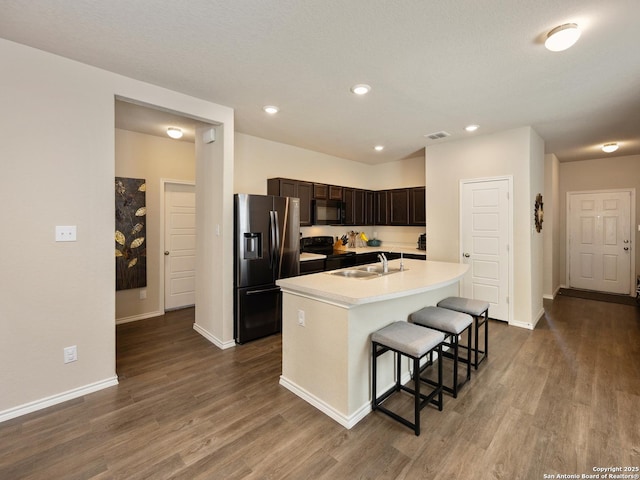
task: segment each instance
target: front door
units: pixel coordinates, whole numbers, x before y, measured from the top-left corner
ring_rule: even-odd
[[[610,192],[598,192],[568,193],[568,208],[567,217],[569,221],[568,243],[569,261],[569,286],[575,288],[622,294],[631,294],[631,252],[630,233],[631,215],[631,191],[614,191]]]
[[[470,271],[462,280],[462,296],[485,301],[490,304],[489,317],[509,322],[509,287],[510,261],[509,242],[512,225],[509,195],[510,191],[510,179],[498,179],[496,180],[473,180],[461,182],[460,227],[461,239],[460,239],[462,262],[470,265]]]
[[[188,184],[166,183],[165,188],[165,282],[165,311],[195,305],[195,260],[196,236],[195,186]]]

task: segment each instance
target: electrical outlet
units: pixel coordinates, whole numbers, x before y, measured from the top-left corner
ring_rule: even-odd
[[[298,310],[298,325],[303,327],[306,326],[305,321],[305,312],[302,310]]]
[[[147,297],[147,293],[146,289],[141,289],[139,292],[139,299],[142,300],[146,299]]]
[[[65,242],[76,241],[77,230],[75,226],[55,226],[55,242]]]
[[[77,361],[77,346],[73,345],[75,346],[65,347],[64,350],[64,364],[69,363]]]

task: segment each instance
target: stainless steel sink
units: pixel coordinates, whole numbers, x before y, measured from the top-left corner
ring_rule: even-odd
[[[384,272],[383,269],[382,265],[368,265],[361,267],[357,268],[357,270],[360,270],[366,272],[373,272],[379,274],[386,274],[395,273],[401,271],[399,267],[394,267],[396,268],[390,267],[388,268],[388,272]],[[403,270],[407,270],[406,268]]]
[[[359,267],[352,269],[337,270],[326,273],[333,275],[349,278],[366,279],[376,278],[382,276],[394,273],[401,272],[400,268],[389,268],[387,272],[383,272],[383,267],[380,265],[369,265],[367,266]]]
[[[375,272],[358,269],[349,269],[345,270],[339,270],[328,272],[329,274],[349,278],[367,279],[379,277],[381,275]]]

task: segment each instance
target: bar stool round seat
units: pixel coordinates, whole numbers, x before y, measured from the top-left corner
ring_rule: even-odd
[[[442,366],[438,365],[438,381],[433,383],[431,392],[427,394],[420,393],[420,360],[435,351],[440,355],[442,344],[445,337],[442,332],[417,326],[403,321],[397,321],[372,333],[371,337],[372,347],[372,410],[379,410],[414,430],[416,436],[420,435],[420,411],[428,404],[434,404],[441,411],[443,407],[442,390]],[[388,351],[394,352],[396,359],[395,384],[381,395],[377,395],[377,358]],[[412,422],[382,405],[393,393],[401,391],[411,393],[414,397],[414,418]],[[403,355],[413,360],[414,389],[401,384],[401,359]]]
[[[468,348],[470,357],[472,350],[474,357],[472,364],[476,370],[480,363],[485,360],[488,355],[488,318],[489,302],[461,297],[449,297],[438,302],[437,306],[469,315],[472,317],[474,324],[474,342],[472,347],[470,343]],[[484,325],[484,345],[482,349],[479,345],[479,329]]]
[[[442,345],[451,348],[453,352],[449,351],[442,351],[442,357],[439,357],[439,365],[444,357],[452,358],[453,362],[453,378],[451,387],[443,385],[443,389],[457,398],[458,391],[460,387],[470,380],[471,374],[471,365],[470,352],[467,352],[466,357],[461,358],[459,354],[459,341],[460,337],[466,330],[468,345],[471,341],[471,332],[472,320],[470,316],[462,313],[434,306],[428,306],[410,315],[410,320],[414,324],[440,331],[445,335],[445,340]],[[461,381],[458,380],[458,365],[463,362],[466,366],[466,377]],[[431,384],[433,380],[423,379],[427,383]]]

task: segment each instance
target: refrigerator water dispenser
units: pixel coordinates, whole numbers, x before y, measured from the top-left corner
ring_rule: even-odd
[[[257,233],[249,232],[244,234],[245,241],[244,256],[244,260],[250,260],[257,259],[261,258],[262,248],[262,233],[258,232]]]

